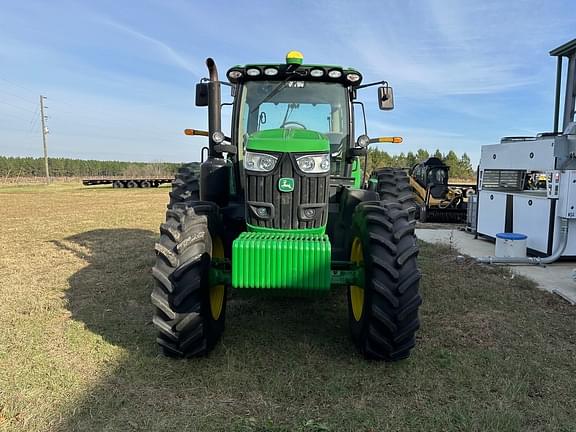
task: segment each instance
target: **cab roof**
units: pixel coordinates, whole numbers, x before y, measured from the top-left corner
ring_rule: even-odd
[[[229,69],[226,74],[229,81],[233,84],[241,83],[247,81],[270,80],[276,81],[281,80],[312,81],[331,82],[340,83],[346,86],[358,87],[362,81],[362,74],[357,70],[352,68],[333,65],[299,64],[275,64],[256,64],[238,65]]]

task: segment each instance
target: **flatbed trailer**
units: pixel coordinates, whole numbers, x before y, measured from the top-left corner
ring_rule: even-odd
[[[111,184],[113,188],[149,188],[153,187],[155,188],[163,184],[171,183],[174,178],[156,178],[152,177],[132,178],[101,177],[103,178],[92,178],[82,179],[83,186],[106,185]]]

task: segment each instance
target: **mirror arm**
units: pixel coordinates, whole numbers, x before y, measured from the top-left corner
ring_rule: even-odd
[[[225,85],[230,87],[234,87],[234,85],[228,82],[222,81],[216,81],[214,82],[218,82],[222,85]],[[208,83],[213,82],[208,78],[201,78],[200,81],[200,83]]]
[[[366,84],[361,85],[356,87],[356,89],[359,89],[373,86],[378,85],[382,85],[386,87],[390,86],[389,85],[387,81],[383,80],[384,81],[380,81]]]

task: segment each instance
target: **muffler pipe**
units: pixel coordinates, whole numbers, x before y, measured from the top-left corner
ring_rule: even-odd
[[[218,157],[221,155],[214,150],[214,146],[218,144],[213,141],[213,134],[217,131],[221,132],[221,86],[218,77],[217,68],[215,62],[212,58],[206,58],[206,65],[209,71],[208,96],[208,119],[209,141],[209,157]]]

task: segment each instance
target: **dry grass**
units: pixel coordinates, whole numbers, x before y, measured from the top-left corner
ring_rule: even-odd
[[[174,430],[293,431],[470,430],[575,430],[576,382],[576,310],[503,271],[456,260],[448,249],[423,245],[421,257],[424,302],[419,344],[410,360],[392,365],[366,362],[356,355],[348,338],[344,295],[340,290],[323,299],[292,300],[233,297],[229,305],[227,329],[223,341],[208,359],[173,361],[157,355],[148,297],[152,287],[150,274],[156,230],[163,217],[167,190],[115,190],[107,188],[83,189],[75,184],[0,189],[0,216],[3,221],[0,274],[0,431],[170,431]]]

